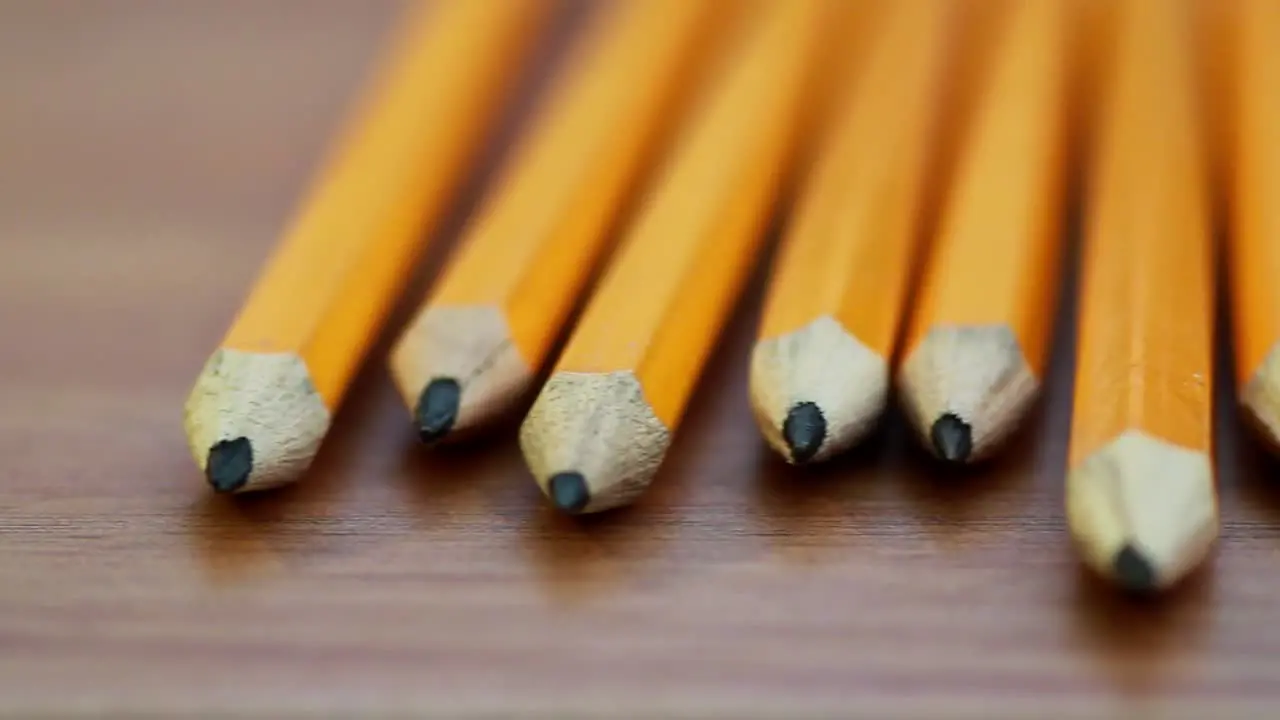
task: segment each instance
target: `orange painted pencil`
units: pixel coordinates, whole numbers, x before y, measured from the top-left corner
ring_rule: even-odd
[[[198,378],[185,407],[185,427],[191,449],[209,484],[218,492],[241,492],[275,487],[295,481],[310,464],[351,381],[421,253],[425,231],[443,209],[495,118],[519,63],[554,6],[544,0],[471,1],[439,0],[413,3],[392,53],[385,58],[369,92],[228,332]]]
[[[1074,405],[1065,506],[1070,532],[1086,564],[1121,587],[1144,593],[1168,588],[1197,566],[1209,551],[1218,532],[1217,502],[1211,455],[1214,312],[1214,269],[1204,137],[1195,86],[1188,5],[1168,0],[1130,0],[1121,7],[1111,83],[1103,102],[1089,190]]]
[[[1233,215],[1233,236],[1228,246],[1228,255],[1237,380],[1243,409],[1273,450],[1280,447],[1280,251],[1280,207],[1276,206],[1280,183],[1280,93],[1280,4],[1253,1],[1236,3],[1234,83],[1230,96],[1234,106],[1234,140],[1229,157],[1234,170]]]
[[[584,316],[521,427],[520,441],[526,462],[540,487],[557,507],[571,513],[597,512],[630,503],[646,489],[664,456],[701,371],[757,259],[765,226],[782,179],[797,152],[813,79],[833,4],[820,0],[752,0],[744,34],[734,39],[727,61],[676,142],[673,153],[584,312]]]
[[[1067,0],[1019,0],[1009,4],[966,135],[960,140],[960,157],[922,277],[915,310],[910,321],[898,378],[907,415],[927,448],[948,462],[969,462],[989,455],[1016,426],[1039,392],[1048,350],[1062,255],[1061,222],[1067,167],[1074,6]]]
[[[824,460],[854,445],[874,424],[884,408],[890,377],[889,367],[905,303],[933,156],[955,21],[951,4],[928,0],[898,0],[875,25],[874,39],[862,73],[852,73],[854,92],[836,119],[780,248],[769,287],[758,339],[752,351],[749,383],[752,406],[764,438],[793,465]]]
[[[612,227],[677,110],[684,86],[697,74],[702,49],[715,39],[716,30],[731,19],[735,5],[711,0],[615,0],[595,20],[512,163],[444,271],[437,285],[401,336],[389,359],[392,373],[423,441],[430,443],[481,429],[511,412],[529,392],[600,259],[608,249]]]

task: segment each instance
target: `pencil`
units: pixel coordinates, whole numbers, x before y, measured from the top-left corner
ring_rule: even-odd
[[[966,135],[962,138],[955,173],[925,265],[903,348],[904,356],[898,379],[907,417],[929,450],[945,461],[964,464],[990,455],[1019,423],[1039,392],[1051,333],[1062,246],[1060,224],[1065,186],[1065,151],[1069,141],[1070,3],[1064,0],[1018,0],[1006,6],[1006,15]]]
[[[597,512],[631,503],[645,490],[663,458],[703,366],[754,264],[782,175],[798,150],[806,103],[831,5],[823,0],[759,1],[742,4],[751,9],[744,35],[735,38],[728,64],[714,79],[677,141],[671,156],[585,310],[583,316],[521,427],[520,442],[529,470],[555,506],[569,513]]]
[[[879,22],[863,73],[853,73],[855,90],[838,115],[779,249],[750,366],[750,400],[763,437],[790,464],[822,461],[852,446],[872,427],[884,408],[889,381],[889,364],[904,307],[936,135],[935,129],[951,43],[952,5],[931,0],[899,0]]]
[[[696,69],[697,54],[732,13],[732,5],[705,0],[623,0],[608,7],[591,28],[504,177],[444,271],[439,282],[400,337],[389,359],[392,373],[424,443],[477,431],[513,410],[528,393],[599,260],[608,248],[609,231],[669,122],[681,90]]]
[[[1239,397],[1246,414],[1272,451],[1280,446],[1280,282],[1280,207],[1276,206],[1280,180],[1280,138],[1276,134],[1280,119],[1280,5],[1270,2],[1236,2],[1234,85],[1230,96],[1234,106],[1234,141],[1230,156],[1234,172],[1233,233],[1227,249],[1235,355]]]
[[[1211,456],[1214,284],[1206,154],[1193,83],[1189,19],[1185,4],[1168,0],[1132,0],[1121,6],[1111,85],[1103,102],[1089,192],[1078,337],[1076,381],[1066,489],[1067,524],[1086,564],[1121,587],[1134,592],[1152,592],[1171,587],[1204,559],[1218,533],[1217,504]]]
[[[294,482],[309,466],[352,379],[419,256],[427,226],[440,214],[495,118],[518,63],[553,6],[543,0],[470,1],[438,0],[411,4],[390,56],[384,58],[370,89],[228,331],[199,376],[185,406],[184,424],[192,453],[213,490],[222,493],[262,490]]]

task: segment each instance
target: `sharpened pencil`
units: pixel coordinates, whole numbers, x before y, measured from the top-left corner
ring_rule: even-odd
[[[1069,0],[1019,0],[1009,3],[984,82],[980,83],[971,124],[961,141],[958,164],[925,265],[908,331],[898,380],[905,413],[927,449],[946,462],[969,463],[990,455],[1021,421],[1040,389],[1050,339],[1061,264],[1061,221],[1066,183],[1073,6]]]
[[[1205,559],[1218,533],[1217,497],[1211,453],[1214,320],[1214,269],[1205,138],[1194,83],[1190,13],[1182,0],[1129,0],[1121,5],[1111,82],[1103,100],[1088,196],[1088,216],[1083,263],[1075,393],[1066,488],[1066,512],[1070,532],[1086,564],[1124,590],[1146,593],[1169,589]]]
[[[551,374],[520,429],[520,443],[527,464],[540,488],[559,509],[571,513],[597,512],[632,503],[650,483],[664,457],[704,365],[754,265],[782,178],[799,148],[807,104],[834,3],[823,0],[751,0],[743,34],[734,39],[729,55],[681,134],[670,157]]]
[[[752,352],[749,383],[752,406],[763,437],[788,463],[821,462],[854,445],[873,427],[884,409],[890,381],[890,363],[906,302],[941,109],[942,87],[952,50],[955,20],[951,5],[930,0],[902,0],[890,6],[876,24],[864,71],[851,73],[855,90],[837,117],[778,252],[758,336]]]
[[[734,5],[713,0],[620,0],[602,9],[568,63],[567,71],[549,98],[515,158],[428,297],[394,347],[389,366],[423,442],[429,443],[474,434],[507,416],[525,399],[611,239],[610,229],[651,157],[658,154],[660,136],[671,121],[684,87],[697,72],[702,48],[712,41],[718,28],[733,17]]]
[[[346,130],[224,339],[203,368],[187,401],[184,422],[191,450],[209,485],[219,493],[262,490],[294,482],[309,467],[352,380],[419,257],[428,228],[445,208],[496,117],[521,60],[553,6],[543,0],[505,0],[501,2],[437,0],[412,4],[391,52],[384,60],[351,126]]]

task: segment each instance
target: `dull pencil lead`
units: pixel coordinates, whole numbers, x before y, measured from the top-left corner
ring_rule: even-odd
[[[577,514],[585,508],[590,501],[590,494],[584,476],[577,472],[562,472],[551,477],[548,483],[549,495],[553,503],[560,509],[568,513]]]
[[[208,482],[215,491],[221,493],[233,493],[245,486],[252,471],[253,459],[253,449],[248,439],[243,436],[229,440],[220,441],[210,448],[207,458],[205,472]]]
[[[1132,544],[1126,544],[1116,555],[1113,561],[1113,569],[1116,580],[1126,590],[1136,593],[1148,593],[1155,589],[1158,583],[1155,569],[1152,563],[1139,551]]]
[[[957,463],[963,463],[969,458],[972,448],[972,434],[970,425],[954,414],[948,413],[938,418],[932,425],[930,433],[932,444],[937,455],[948,462]]]
[[[457,381],[451,378],[436,378],[427,384],[420,395],[415,411],[415,418],[418,435],[423,443],[430,444],[437,442],[451,431],[457,418],[460,405],[461,389]]]
[[[795,404],[788,413],[783,425],[783,437],[790,451],[790,460],[795,464],[805,464],[817,454],[826,438],[827,426],[822,410],[814,402],[803,402]]]

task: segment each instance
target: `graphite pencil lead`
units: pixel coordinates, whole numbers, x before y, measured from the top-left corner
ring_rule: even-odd
[[[552,501],[559,509],[572,514],[576,514],[582,511],[590,502],[590,493],[585,479],[581,473],[571,471],[554,474],[548,481],[549,494]]]
[[[432,444],[447,435],[453,427],[458,415],[461,396],[461,387],[454,378],[435,378],[429,382],[421,392],[415,411],[415,419],[419,437],[423,443]]]
[[[783,437],[790,451],[790,459],[793,464],[805,464],[817,454],[825,440],[827,431],[825,418],[820,408],[814,402],[800,402],[791,408],[783,424]]]
[[[1117,583],[1123,588],[1133,593],[1149,593],[1158,587],[1158,579],[1154,564],[1131,544],[1125,544],[1116,555],[1113,562],[1113,569]]]
[[[969,458],[972,448],[972,433],[970,425],[953,413],[946,413],[936,419],[931,426],[930,435],[933,447],[937,455],[944,460],[954,463],[964,463]]]
[[[883,356],[867,347],[830,316],[824,315],[798,330],[757,341],[752,353],[749,383],[750,402],[761,434],[772,449],[791,464],[820,463],[841,453],[853,446],[870,432],[883,412],[890,380],[888,364]]]
[[[205,474],[210,486],[218,493],[233,493],[246,485],[253,467],[253,450],[250,441],[244,437],[238,437],[233,439],[220,441],[212,446],[209,450],[206,462]]]

